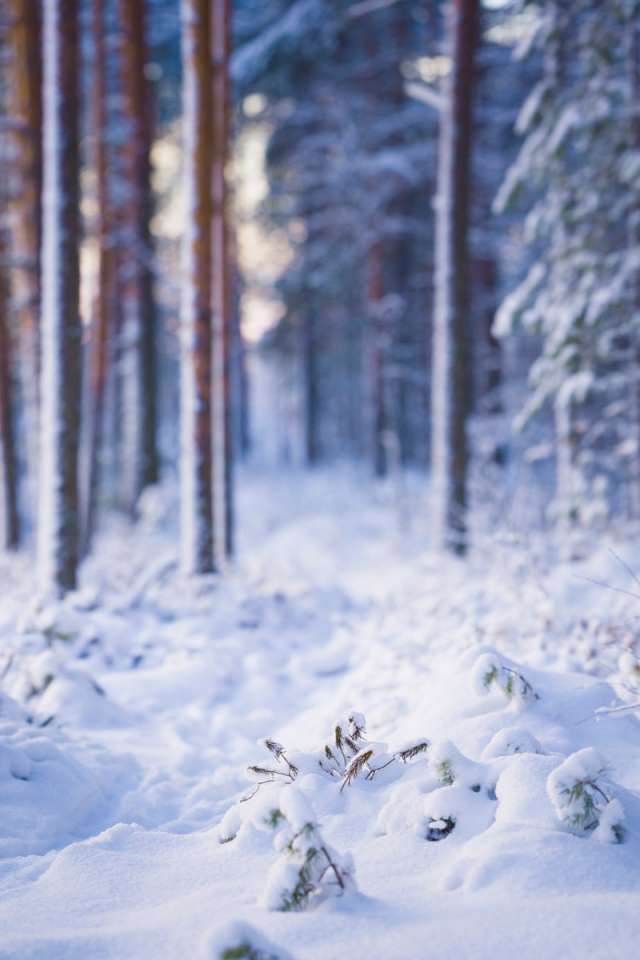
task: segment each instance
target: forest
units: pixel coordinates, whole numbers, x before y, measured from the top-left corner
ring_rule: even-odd
[[[182,960],[396,960],[540,960],[626,960],[639,950],[640,885],[640,0],[0,0],[0,957],[4,960]]]

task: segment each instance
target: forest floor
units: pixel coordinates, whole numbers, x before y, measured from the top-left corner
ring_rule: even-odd
[[[171,499],[149,498],[135,532],[114,519],[82,571],[81,589],[61,603],[39,604],[34,600],[32,557],[0,558],[0,958],[160,960],[235,957],[311,960],[481,960],[633,957],[640,948],[640,724],[630,704],[639,698],[636,670],[640,619],[639,587],[623,564],[640,571],[640,548],[603,534],[571,561],[550,534],[523,538],[506,529],[477,535],[469,559],[441,558],[425,549],[426,511],[418,485],[399,511],[391,494],[346,471],[245,476],[240,483],[238,557],[224,577],[183,578],[177,573]],[[608,765],[598,784],[625,814],[625,841],[613,844],[603,801],[599,827],[572,831],[559,818],[549,783],[569,755],[592,746]],[[330,871],[317,872],[308,910],[293,913],[272,909],[300,858],[278,849],[263,819],[280,806],[292,825],[313,818],[346,889],[343,896]],[[355,709],[365,715],[372,760],[348,785],[319,766],[326,743],[336,756],[335,725],[342,716],[345,730]],[[250,763],[279,771],[250,801],[237,803],[256,788],[245,777]],[[256,742],[275,737],[300,772],[291,784],[285,763]],[[590,752],[561,769],[592,778],[594,757]],[[405,762],[399,757],[368,779],[401,749],[428,741],[430,749]]]

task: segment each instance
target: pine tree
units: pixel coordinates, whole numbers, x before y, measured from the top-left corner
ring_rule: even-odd
[[[212,278],[212,394],[214,551],[219,560],[233,553],[232,448],[230,409],[230,374],[232,331],[232,269],[230,255],[230,236],[228,222],[229,204],[226,171],[229,154],[230,126],[230,92],[229,69],[230,41],[230,0],[212,0],[211,17],[211,56],[213,69],[212,190]]]
[[[18,469],[14,420],[13,353],[10,325],[10,299],[4,224],[0,220],[0,452],[2,459],[0,466],[0,475],[2,483],[3,508],[1,512],[4,520],[4,544],[8,550],[18,548],[20,541],[20,521],[18,507]]]
[[[474,55],[477,42],[479,0],[449,0],[447,7],[446,53],[451,59],[451,69],[445,80],[441,107],[436,218],[436,255],[432,391],[432,472],[434,535],[436,544],[449,547],[461,554],[466,548],[467,473],[468,453],[466,426],[470,403],[468,345],[469,282],[468,229],[470,183],[471,121]]]
[[[38,531],[38,560],[40,585],[44,589],[69,590],[76,586],[79,524],[77,463],[80,419],[81,353],[81,327],[79,313],[79,127],[78,95],[79,57],[78,0],[43,0],[44,171],[43,175],[43,258],[41,331],[42,341],[41,382],[41,440]]]
[[[42,200],[42,16],[40,0],[10,0],[8,7],[10,22],[9,48],[12,54],[10,77],[13,155],[9,164],[16,183],[11,192],[12,299],[16,309],[18,327],[16,367],[24,406],[26,453],[31,508],[35,514],[38,465],[39,379],[40,354],[39,331],[41,280]]]
[[[122,307],[122,365],[123,369],[122,456],[123,493],[125,506],[132,514],[141,489],[158,480],[158,457],[156,445],[156,404],[155,307],[153,297],[153,252],[150,240],[149,224],[152,212],[150,180],[151,113],[149,80],[145,76],[146,61],[145,10],[144,0],[120,0],[120,10],[123,114],[128,133],[123,149],[125,202],[124,207],[125,228],[119,238],[122,247],[119,266]]]
[[[98,286],[92,326],[89,369],[90,387],[90,405],[87,428],[87,467],[85,480],[82,554],[87,554],[95,530],[100,476],[100,454],[102,446],[106,383],[110,337],[113,333],[111,319],[110,300],[113,295],[114,268],[113,231],[113,213],[110,195],[108,170],[109,162],[107,136],[107,70],[105,44],[107,28],[105,0],[95,0],[93,28],[95,55],[94,116],[96,136],[96,167],[98,216],[97,233],[99,253]]]
[[[181,563],[186,573],[203,573],[214,569],[211,382],[212,331],[211,240],[212,201],[211,192],[212,120],[212,75],[210,51],[211,21],[210,0],[182,0],[183,36],[182,40],[184,107],[184,143],[187,222],[183,238],[183,286],[181,312],[181,445],[180,468],[181,498]]]
[[[554,408],[557,451],[557,490],[552,512],[566,524],[573,520],[589,522],[623,494],[629,512],[637,516],[640,510],[640,394],[639,390],[640,320],[637,276],[640,263],[638,188],[640,183],[638,109],[639,5],[636,0],[559,0],[545,3],[531,47],[544,55],[544,73],[521,110],[518,127],[526,137],[519,157],[507,175],[497,202],[499,209],[525,195],[530,207],[526,225],[528,239],[535,243],[536,258],[526,279],[505,301],[496,320],[496,331],[503,336],[520,327],[543,338],[542,353],[531,369],[532,396],[518,420],[521,426],[550,400]]]

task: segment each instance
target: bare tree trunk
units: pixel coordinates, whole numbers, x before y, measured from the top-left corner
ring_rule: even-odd
[[[432,396],[432,474],[434,539],[437,546],[447,546],[459,554],[466,551],[467,468],[468,458],[466,423],[469,405],[467,317],[469,304],[468,279],[468,222],[471,132],[471,108],[474,54],[477,41],[479,0],[447,0],[447,53],[452,59],[452,70],[445,80],[440,130],[436,225],[436,253]]]
[[[187,204],[187,223],[183,238],[183,291],[181,309],[182,346],[181,367],[181,444],[180,467],[181,499],[181,566],[185,573],[204,573],[214,569],[213,535],[212,429],[211,349],[212,345],[211,290],[211,236],[212,74],[210,51],[211,16],[210,0],[182,0],[183,37],[182,50],[184,85],[184,131],[185,181]]]
[[[382,478],[386,476],[388,471],[387,454],[385,443],[385,432],[387,428],[387,413],[386,406],[387,394],[384,369],[385,363],[385,328],[382,304],[384,292],[382,274],[382,241],[378,240],[369,250],[367,265],[367,329],[368,350],[367,365],[369,420],[369,440],[371,460],[375,476]]]
[[[18,468],[16,450],[14,424],[13,351],[9,319],[9,289],[4,230],[0,228],[0,452],[2,459],[0,466],[3,489],[4,544],[7,549],[16,549],[20,543],[20,523],[18,507]]]
[[[113,273],[113,257],[111,227],[111,215],[108,184],[108,161],[106,127],[106,69],[104,40],[106,32],[105,0],[95,0],[94,18],[95,68],[95,113],[98,219],[97,232],[99,248],[99,267],[97,296],[93,321],[90,358],[90,410],[88,428],[86,488],[85,493],[82,552],[83,556],[88,552],[95,529],[100,475],[99,458],[102,444],[110,319],[109,306]]]
[[[45,589],[53,587],[62,592],[75,587],[78,556],[78,454],[81,390],[81,327],[79,315],[79,115],[78,107],[79,69],[78,0],[44,0],[43,39],[44,109],[43,234],[41,407],[41,443],[38,533],[38,562],[40,585]]]
[[[319,382],[318,359],[319,345],[318,340],[317,321],[313,309],[309,309],[303,320],[304,381],[306,393],[305,413],[306,431],[305,429],[306,460],[309,465],[316,465],[320,459],[319,412]]]
[[[131,131],[124,150],[127,198],[124,211],[126,228],[122,239],[127,253],[120,261],[123,309],[122,340],[123,401],[122,452],[123,497],[126,508],[133,514],[138,496],[145,485],[158,480],[158,461],[156,445],[156,393],[155,310],[153,298],[152,250],[149,228],[152,209],[150,186],[150,145],[151,137],[150,86],[144,72],[146,56],[144,0],[121,0],[120,13],[123,36],[122,50],[123,112]]]
[[[212,0],[211,13],[211,55],[213,68],[212,197],[212,391],[214,550],[218,559],[233,554],[232,445],[229,384],[231,335],[232,335],[230,234],[227,219],[229,209],[228,192],[225,171],[229,156],[230,124],[230,89],[228,67],[230,51],[230,0]]]
[[[19,336],[17,360],[21,369],[20,377],[24,407],[26,452],[30,504],[35,518],[37,495],[40,349],[39,336],[41,281],[42,207],[42,47],[41,4],[38,0],[10,0],[12,65],[11,78],[11,109],[15,122],[13,139],[15,154],[13,165],[19,176],[20,188],[12,198],[12,244],[14,252],[13,297],[17,310]]]

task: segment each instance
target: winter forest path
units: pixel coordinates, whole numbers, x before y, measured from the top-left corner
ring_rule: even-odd
[[[339,472],[246,479],[241,484],[239,558],[227,575],[184,582],[175,570],[175,546],[160,521],[171,517],[171,502],[151,502],[135,536],[113,527],[84,571],[79,594],[39,612],[29,607],[29,565],[21,560],[6,568],[8,588],[0,606],[0,638],[13,657],[0,691],[0,746],[0,958],[158,960],[198,956],[205,931],[231,918],[247,919],[298,960],[505,958],[517,951],[521,958],[632,957],[639,945],[640,853],[640,789],[640,727],[634,719],[588,719],[612,699],[611,687],[583,672],[598,632],[634,613],[633,601],[597,593],[575,581],[574,568],[543,569],[539,556],[521,546],[482,543],[469,563],[438,559],[425,550],[422,520],[402,538],[388,492],[373,492],[357,476]],[[233,843],[221,844],[217,824],[230,805],[252,789],[243,775],[247,764],[266,761],[256,739],[273,736],[291,750],[310,750],[326,740],[336,720],[354,708],[366,714],[370,740],[453,742],[476,762],[498,732],[524,727],[547,751],[516,758],[498,785],[498,798],[460,809],[455,834],[439,845],[424,842],[422,805],[433,795],[424,761],[340,793],[315,775],[306,791],[333,846],[354,856],[359,894],[296,916],[257,907],[274,855],[271,837],[247,824]],[[629,836],[620,847],[579,839],[562,832],[543,785],[556,757],[587,746],[596,746],[611,764],[623,792]],[[518,660],[541,699],[523,713],[497,699],[474,700],[467,675],[481,641]],[[613,579],[612,568],[596,558],[588,570],[595,579]],[[591,628],[575,629],[589,614]]]

